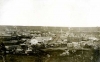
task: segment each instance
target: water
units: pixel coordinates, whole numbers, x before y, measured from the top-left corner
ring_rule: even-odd
[[[69,55],[65,55],[61,56],[60,54],[64,52],[62,51],[48,51],[48,53],[44,54],[40,53],[42,54],[28,55],[12,55],[10,54],[6,56],[6,61],[9,62],[100,62],[100,57],[99,50],[91,50],[85,51],[79,50],[73,53],[71,50]],[[0,62],[2,62],[2,58],[0,58]]]

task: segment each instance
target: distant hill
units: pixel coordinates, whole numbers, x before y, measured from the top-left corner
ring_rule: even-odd
[[[71,32],[75,31],[73,32],[77,31],[76,32],[78,31],[83,32],[81,31],[92,32],[96,31],[94,32],[99,31],[100,31],[100,27],[58,27],[44,26],[11,26],[1,25],[0,28],[0,32],[13,31],[19,30],[20,31],[25,31],[26,29],[26,31],[30,30],[39,31],[62,31],[60,30],[65,31],[73,31]]]

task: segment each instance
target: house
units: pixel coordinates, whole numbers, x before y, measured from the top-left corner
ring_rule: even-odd
[[[71,43],[67,43],[67,47],[70,48],[74,47],[73,46],[73,44]]]
[[[78,42],[72,42],[73,46],[73,48],[77,49],[81,49],[80,43]]]
[[[47,42],[52,40],[52,37],[35,37],[35,40],[36,38],[39,42],[43,42],[47,41]]]
[[[96,41],[100,40],[98,38],[94,37],[90,37],[87,39],[91,40]]]

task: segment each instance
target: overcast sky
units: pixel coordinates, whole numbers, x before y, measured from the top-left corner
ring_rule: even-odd
[[[0,25],[24,25],[41,26],[61,26],[74,27],[72,26],[77,27],[75,26],[79,27],[81,27],[88,26],[86,27],[92,26],[97,27],[95,26],[100,26],[100,0],[0,0]]]

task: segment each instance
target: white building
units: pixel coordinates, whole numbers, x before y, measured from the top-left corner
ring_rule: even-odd
[[[39,41],[36,39],[32,39],[28,42],[32,45],[34,45],[38,44]]]

